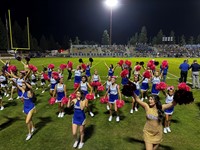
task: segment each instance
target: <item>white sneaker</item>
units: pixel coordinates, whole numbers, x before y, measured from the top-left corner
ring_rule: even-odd
[[[149,98],[145,97],[146,100]]]
[[[21,98],[19,97],[18,95],[17,99]]]
[[[141,98],[141,101],[144,101],[144,98]]]
[[[38,88],[35,89],[38,90]]]
[[[116,118],[116,122],[119,122],[120,121],[120,117],[118,115]]]
[[[108,120],[109,121],[111,122],[112,120],[112,116],[110,116]]]
[[[9,97],[9,94],[7,94],[6,97]]]
[[[37,129],[33,127],[31,130],[31,134],[32,133]]]
[[[73,148],[76,148],[78,146],[78,142],[80,141],[75,141],[74,145],[73,143]]]
[[[162,132],[167,133],[167,128],[164,128],[164,131]]]
[[[110,109],[109,105],[106,106],[107,110],[111,110]]]
[[[45,91],[44,90],[40,93],[44,93]]]
[[[130,111],[131,115],[133,113],[133,109],[131,109]]]
[[[97,94],[98,99],[99,98],[99,94]]]
[[[26,141],[30,140],[32,136],[33,135],[29,133],[26,138]]]
[[[12,101],[13,99],[14,98],[9,98],[8,101]]]
[[[167,129],[167,132],[171,132],[171,131],[170,127],[165,128]]]
[[[78,146],[78,149],[81,149],[83,147],[84,143],[80,142]]]
[[[138,111],[137,107],[133,108],[136,110],[134,111]]]
[[[3,110],[4,108],[4,106],[1,106],[0,110]]]
[[[90,116],[93,117],[94,117],[94,115],[91,111],[90,113]]]
[[[96,99],[96,96],[94,96],[94,99]]]
[[[64,112],[62,112],[60,117],[62,117],[60,118],[64,117]]]
[[[5,96],[8,94],[5,92],[4,95]]]
[[[60,112],[58,115],[58,118],[60,118],[62,114]]]

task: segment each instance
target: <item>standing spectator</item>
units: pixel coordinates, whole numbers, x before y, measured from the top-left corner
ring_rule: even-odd
[[[181,82],[185,82],[186,84],[187,80],[187,76],[189,68],[190,67],[187,60],[183,60],[185,61],[179,66],[180,71],[181,70],[180,74],[181,78],[180,76],[179,80],[180,84]]]
[[[160,69],[161,74],[162,72],[162,80],[160,81],[165,82],[166,82],[166,80],[168,69],[169,68],[168,65],[165,67],[164,68],[161,64]]]
[[[196,84],[197,84],[197,88],[200,88],[199,80],[199,76],[200,66],[197,62],[197,60],[194,60],[189,69],[193,68],[192,69],[192,88],[194,89]]]

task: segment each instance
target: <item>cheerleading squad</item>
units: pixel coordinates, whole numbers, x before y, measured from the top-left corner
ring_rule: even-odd
[[[170,121],[176,104],[187,104],[194,101],[192,93],[189,87],[184,83],[180,83],[177,90],[172,86],[168,86],[165,82],[168,69],[168,63],[166,60],[161,63],[159,72],[156,68],[159,64],[159,63],[151,59],[145,68],[144,62],[136,62],[132,72],[131,62],[127,60],[126,61],[120,60],[116,66],[112,64],[108,65],[104,63],[108,70],[107,79],[103,84],[96,68],[93,75],[90,71],[92,67],[93,58],[89,58],[90,63],[84,64],[81,58],[79,61],[80,65],[73,69],[73,63],[69,61],[67,64],[61,64],[57,72],[53,70],[55,68],[54,64],[49,64],[48,67],[43,66],[43,69],[40,73],[35,65],[29,64],[30,58],[26,58],[26,63],[22,62],[22,59],[17,59],[24,65],[24,71],[18,72],[16,66],[11,65],[9,61],[6,62],[0,61],[4,64],[3,69],[0,73],[1,90],[0,91],[0,110],[4,109],[2,100],[3,96],[10,97],[8,100],[13,101],[13,93],[17,90],[18,95],[17,99],[21,99],[24,103],[24,107],[23,111],[26,115],[26,122],[28,130],[28,134],[25,140],[30,140],[35,130],[34,124],[32,120],[33,114],[36,112],[34,103],[36,99],[34,91],[38,90],[38,87],[42,89],[41,95],[47,90],[47,82],[50,90],[49,92],[51,97],[49,100],[49,104],[58,103],[58,117],[61,118],[65,116],[64,108],[65,106],[70,107],[74,106],[74,113],[72,123],[72,132],[75,142],[72,147],[80,149],[84,146],[84,133],[86,118],[85,112],[88,112],[92,118],[95,114],[91,111],[93,110],[92,106],[95,99],[99,98],[101,103],[106,104],[106,108],[109,112],[109,116],[108,121],[112,121],[114,112],[116,115],[116,122],[120,121],[119,109],[123,107],[125,103],[122,99],[123,94],[125,98],[130,97],[132,101],[132,103],[130,111],[131,115],[134,111],[138,111],[138,105],[142,106],[145,110],[147,120],[143,130],[145,145],[147,150],[157,149],[159,144],[162,140],[162,132],[166,133],[171,132],[170,125]],[[64,68],[68,70],[68,81],[72,80],[72,74],[74,74],[74,92],[67,95],[66,85],[64,84],[63,73]],[[115,82],[119,77],[114,75],[115,69],[118,67],[122,69],[120,75],[122,88]],[[166,97],[165,104],[161,104],[159,96],[160,92]],[[165,115],[164,130],[162,126],[163,113]],[[105,95],[100,98],[100,93],[105,90]],[[40,86],[38,86],[37,79],[40,75]],[[149,96],[150,83],[152,83],[151,88],[151,95]],[[148,98],[148,103],[143,101]],[[79,126],[79,134],[76,132]],[[141,70],[143,68],[144,71],[141,75]],[[12,84],[10,89],[8,83]],[[133,76],[131,79],[131,73]]]

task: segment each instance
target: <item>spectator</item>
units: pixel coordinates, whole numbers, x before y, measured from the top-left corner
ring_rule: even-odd
[[[197,60],[194,60],[189,69],[192,69],[192,88],[194,89],[196,84],[197,84],[197,88],[200,88],[199,79],[199,74],[200,66],[197,62]]]
[[[179,81],[181,84],[181,82],[185,82],[186,84],[187,80],[187,76],[189,68],[190,67],[187,60],[183,60],[185,61],[179,66],[180,71],[181,69]]]

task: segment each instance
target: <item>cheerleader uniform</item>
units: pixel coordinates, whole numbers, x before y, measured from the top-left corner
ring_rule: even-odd
[[[158,95],[159,93],[159,92],[156,88],[156,84],[160,83],[160,77],[153,77],[152,82],[153,83],[151,93],[154,95]]]
[[[88,91],[87,82],[83,83],[81,80],[80,87],[81,90],[84,94],[85,97],[88,93]]]
[[[148,90],[149,86],[148,81],[149,83],[149,79],[147,78],[145,78],[142,82],[141,86],[141,90],[146,91]]]
[[[111,67],[110,69],[109,67],[108,76],[111,76],[111,78],[114,74],[114,72]]]
[[[106,81],[106,91],[107,91],[112,83],[110,82],[112,81]],[[108,91],[108,95],[110,92],[111,91]]]
[[[36,77],[33,73],[31,76],[31,85],[36,85]]]
[[[29,98],[27,94],[29,92],[24,92],[22,96],[24,100],[24,113],[27,114],[33,109],[35,108],[35,106],[32,100],[32,98]]]
[[[53,78],[51,76],[50,80],[51,86],[50,85],[50,90],[54,90],[55,86],[57,83],[57,81]]]
[[[166,101],[165,100],[166,104],[173,102],[173,95],[171,96],[167,94]],[[170,115],[172,115],[174,110],[174,107],[170,107],[172,108],[167,109],[163,112],[165,112],[165,114]]]
[[[86,76],[89,77],[91,76],[90,70],[90,66],[88,65],[86,68]]]
[[[93,82],[98,82],[99,80],[99,75],[95,75],[94,73],[93,78]]]
[[[124,85],[126,85],[127,84],[129,80],[128,79],[128,74],[127,76],[122,78],[121,84]]]
[[[63,97],[65,97],[64,88],[64,84],[59,85],[61,84],[57,84],[56,86],[57,88],[57,92],[56,90],[57,94],[57,97],[56,102],[61,102]]]
[[[51,78],[52,74],[52,69],[48,68],[48,77]]]
[[[82,111],[80,107],[80,102],[82,101],[78,100],[77,100],[74,106],[74,114],[73,118],[72,123],[78,125],[85,125],[86,117],[83,109]]]
[[[24,79],[19,79],[19,77],[16,81],[17,85],[21,87],[22,87],[22,81],[23,83]],[[22,98],[23,96],[23,94],[21,90],[19,88],[18,90],[18,94],[19,98]]]
[[[0,77],[0,81],[1,85],[2,88],[7,87],[7,78],[5,76],[1,75]]]
[[[136,86],[136,90],[134,92],[138,97],[140,93],[140,86],[139,82],[133,82]]]
[[[113,87],[113,85],[110,85],[109,90],[110,91],[109,98],[109,103],[115,103],[115,102],[118,98],[118,90],[117,89],[118,85],[116,83]]]
[[[44,78],[44,74],[42,74],[41,77],[41,86],[45,85],[46,83]]]
[[[75,73],[74,83],[80,83],[81,81],[81,70],[76,70]]]

